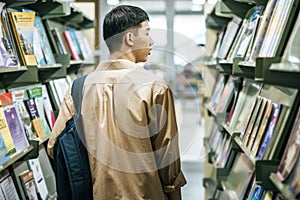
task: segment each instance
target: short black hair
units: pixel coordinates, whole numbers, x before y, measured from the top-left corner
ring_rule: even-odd
[[[108,47],[111,52],[117,49],[121,43],[121,39],[123,35],[122,33],[128,29],[131,28],[136,28],[141,27],[141,23],[145,21],[149,21],[149,17],[146,11],[138,7],[129,5],[121,5],[113,9],[108,13],[106,15],[103,24],[103,37]]]

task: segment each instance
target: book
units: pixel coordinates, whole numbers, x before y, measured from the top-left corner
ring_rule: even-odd
[[[289,14],[293,4],[294,0],[278,0],[275,6],[267,29],[259,55],[261,57],[274,57],[281,38],[284,29],[289,28],[284,26],[286,23],[288,19]]]
[[[220,98],[219,101],[219,102],[215,110],[217,112],[222,112],[220,113],[226,112],[229,105],[233,97],[234,89],[234,81],[235,77],[231,76],[230,76],[225,85]]]
[[[34,27],[33,36],[33,49],[35,57],[37,64],[38,65],[43,66],[41,65],[46,65],[46,62],[45,55],[42,48],[40,35],[36,27]]]
[[[265,112],[267,103],[267,99],[263,97],[260,98],[262,98],[262,102],[260,107],[259,112],[255,121],[252,132],[251,132],[248,144],[247,145],[248,149],[250,149],[251,150],[254,143],[254,141],[257,135],[259,127],[260,127],[261,123],[263,120],[263,116]]]
[[[227,185],[234,190],[237,196],[237,197],[241,197],[240,200],[245,194],[247,189],[250,182],[253,177],[254,170],[254,166],[246,155],[242,153],[237,154],[229,175],[226,181],[226,185]]]
[[[46,85],[48,91],[49,97],[50,95],[51,104],[53,107],[54,111],[58,111],[60,107],[60,102],[57,92],[55,88],[54,81],[52,80],[50,80]]]
[[[35,185],[33,171],[30,169],[25,171],[20,174],[19,175],[20,180],[25,194],[26,198],[30,200],[38,200],[38,196],[36,187]]]
[[[29,147],[29,143],[24,130],[21,119],[20,118],[15,106],[13,102],[12,92],[9,92],[4,94],[0,94],[0,100],[1,100],[4,113],[8,126],[14,145],[15,148],[17,153],[22,151]]]
[[[16,39],[17,46],[21,56],[23,65],[27,66],[30,65],[36,65],[37,63],[35,59],[34,51],[33,47],[34,37],[34,21],[35,13],[33,12],[8,12],[9,16],[11,24],[12,24],[14,36]]]
[[[37,31],[39,35],[40,42],[42,51],[44,55],[45,60],[47,65],[54,65],[56,62],[50,45],[47,34],[46,33],[45,28],[41,19],[41,17],[36,15],[34,21],[34,26],[35,26]]]
[[[234,111],[237,101],[239,94],[239,88],[235,88],[233,94],[233,100],[229,110],[228,116],[226,121],[226,125],[229,125]]]
[[[42,86],[37,86],[39,87],[35,87],[27,89],[27,91],[29,98],[34,99],[35,103],[36,106],[38,111],[38,115],[42,123],[44,134],[45,136],[49,136],[51,132],[48,122],[45,115],[44,106],[43,90]]]
[[[278,147],[280,139],[281,140],[285,140],[286,138],[282,136],[283,130],[284,126],[285,128],[286,121],[288,117],[289,113],[289,109],[287,106],[283,105],[281,108],[280,115],[277,121],[275,129],[272,137],[269,143],[269,145],[267,149],[263,158],[265,160],[272,160],[276,159],[280,157],[280,159],[282,155],[281,151],[284,145]]]
[[[10,157],[8,153],[8,150],[7,150],[5,142],[3,138],[2,134],[0,134],[0,165],[1,165],[7,162],[8,160],[9,162]]]
[[[246,29],[241,39],[241,42],[237,48],[236,57],[245,57],[246,55],[246,53],[250,45],[250,43],[254,36],[256,31],[257,25],[263,9],[264,7],[259,5],[255,7],[255,8],[252,15],[249,17]]]
[[[236,57],[236,54],[239,46],[242,41],[243,36],[246,30],[247,24],[248,24],[248,20],[247,19],[243,19],[241,27],[240,26],[239,30],[237,34],[237,37],[235,37],[234,41],[227,56],[226,60],[231,61],[233,62],[233,58]]]
[[[59,105],[61,105],[61,103],[62,103],[65,96],[70,87],[66,78],[60,78],[58,79],[54,79],[53,81],[56,93],[58,97],[59,101]]]
[[[37,134],[33,131],[33,129],[29,113],[28,112],[24,103],[25,95],[24,96],[25,90],[21,89],[18,90],[13,90],[12,93],[13,101],[16,107],[18,113],[22,122],[24,129],[26,135],[29,140],[34,140],[38,138]]]
[[[255,185],[254,189],[250,194],[250,199],[253,200],[260,200],[263,194],[264,190],[262,186],[260,185]]]
[[[249,62],[253,62],[257,58],[259,53],[265,36],[268,26],[272,13],[274,9],[275,4],[277,0],[269,0],[266,6],[261,19],[260,22],[254,42],[252,50],[249,57]]]
[[[49,157],[47,153],[44,145],[40,145],[39,150],[39,157],[38,157],[41,167],[45,180],[46,185],[47,187],[48,193],[51,199],[55,199],[52,197],[56,197],[57,194],[55,193],[57,192],[56,188],[56,184],[55,175],[53,170],[52,165],[50,162]]]
[[[266,99],[265,111],[262,117],[262,120],[259,126],[258,131],[255,137],[255,140],[251,148],[251,152],[252,151],[254,155],[256,155],[262,139],[263,137],[272,112],[272,102],[270,100]]]
[[[47,89],[45,85],[42,85],[43,104],[44,106],[45,115],[47,119],[51,131],[54,126],[56,120],[53,109],[51,103],[49,95]]]
[[[299,184],[300,180],[300,161],[299,157],[298,157],[295,165],[290,175],[291,176],[287,178],[289,179],[284,182],[288,185],[289,192],[290,191],[292,193],[295,198],[295,199],[299,199],[300,195],[300,188]]]
[[[13,157],[16,153],[16,151],[11,134],[10,133],[8,125],[5,117],[4,110],[3,111],[1,100],[0,103],[0,132],[4,141],[6,147],[10,158]]]
[[[244,133],[246,127],[249,120],[252,109],[255,104],[255,100],[257,95],[261,92],[262,84],[258,83],[253,80],[245,78],[243,82],[243,86],[240,92],[239,93],[235,108],[230,121],[229,126],[230,127],[236,132]]]
[[[229,50],[232,45],[234,39],[239,29],[240,25],[242,21],[242,20],[240,17],[236,16],[234,16],[232,20],[228,23],[226,31],[220,47],[220,49],[218,53],[217,57],[221,59],[225,59],[227,57]]]
[[[71,55],[71,59],[74,60],[80,60],[79,53],[78,55],[78,50],[76,45],[72,38],[71,34],[68,30],[64,30],[66,31],[63,31],[63,35],[66,42]]]
[[[298,156],[299,158],[300,150],[300,106],[296,115],[295,118],[291,132],[280,163],[277,174],[281,176],[281,181],[283,181],[288,177],[292,170],[295,166]]]
[[[69,28],[65,31],[68,31],[75,49],[80,59],[83,60],[84,58],[83,52],[84,48],[83,50],[84,47],[82,46],[83,44],[83,40],[81,40],[81,41],[79,39],[76,34],[76,30],[72,28]],[[82,42],[80,44],[79,41]],[[82,34],[81,36],[83,36]]]
[[[260,96],[257,96],[255,101],[253,105],[250,113],[250,117],[248,118],[248,122],[246,127],[244,133],[242,133],[240,137],[242,138],[245,145],[247,146],[248,141],[249,139],[254,126],[255,121],[261,105],[262,99]]]
[[[40,119],[37,107],[35,103],[34,99],[30,98],[32,99],[26,99],[24,100],[26,108],[30,116],[32,125],[34,130],[40,139],[45,138],[45,136],[41,119]]]
[[[1,17],[0,26],[0,68],[5,67],[10,67],[19,66],[19,62],[16,50],[15,51],[14,44],[12,38],[12,37],[8,22],[8,17],[5,6],[5,3],[1,2],[0,3],[0,19]]]
[[[217,83],[214,89],[213,94],[212,94],[209,102],[208,105],[209,106],[214,109],[216,108],[219,102],[219,100],[220,98],[225,85],[225,76],[223,75],[219,75]]]
[[[82,52],[83,59],[88,59],[89,55],[92,53],[92,49],[87,39],[87,38],[82,31],[77,30],[76,32],[75,30],[75,34],[81,50]]]
[[[51,28],[51,32],[55,42],[58,52],[55,53],[64,54],[68,54],[68,53],[64,44],[62,40],[62,38],[60,34],[60,33],[57,28],[53,28],[52,30]]]
[[[279,103],[274,103],[273,101],[272,105],[273,103],[272,113],[270,121],[268,124],[268,127],[265,134],[263,138],[257,154],[256,156],[258,160],[261,160],[263,157],[266,151],[270,141],[273,135],[279,116],[282,105]]]
[[[38,158],[34,158],[36,159],[31,159],[27,161],[30,169],[32,170],[35,183],[37,190],[37,191],[39,194],[40,198],[44,200],[48,198],[48,191],[45,180],[42,170],[41,165]]]
[[[18,200],[20,199],[18,195],[17,190],[10,174],[8,170],[5,170],[1,172],[0,177],[1,175],[0,179],[1,191],[2,189],[4,199],[9,200]]]

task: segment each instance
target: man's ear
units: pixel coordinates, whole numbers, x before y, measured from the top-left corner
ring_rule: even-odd
[[[133,47],[134,43],[133,40],[134,40],[133,36],[134,36],[132,32],[127,32],[125,35],[125,41],[128,46]]]

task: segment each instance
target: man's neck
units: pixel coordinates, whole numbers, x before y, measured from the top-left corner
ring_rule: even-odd
[[[118,51],[112,53],[110,53],[109,58],[111,60],[121,59],[125,59],[133,62],[136,63],[136,59],[135,58],[131,52],[127,53],[122,52]]]

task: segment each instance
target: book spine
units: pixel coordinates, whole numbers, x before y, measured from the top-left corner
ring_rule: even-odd
[[[277,121],[279,117],[281,106],[281,104],[277,103],[273,103],[273,112],[271,120],[268,126],[267,132],[266,132],[260,147],[258,152],[257,159],[260,160],[262,159],[268,147],[270,141],[273,135],[276,125]]]
[[[80,60],[80,58],[76,50],[76,47],[72,40],[72,38],[69,31],[68,30],[64,30],[66,31],[63,31],[63,35],[66,41],[70,51],[72,60]]]
[[[58,49],[60,54],[67,54],[67,50],[65,48],[61,37],[60,36],[60,35],[57,29],[52,29],[51,32],[53,36],[56,43],[56,45]]]

